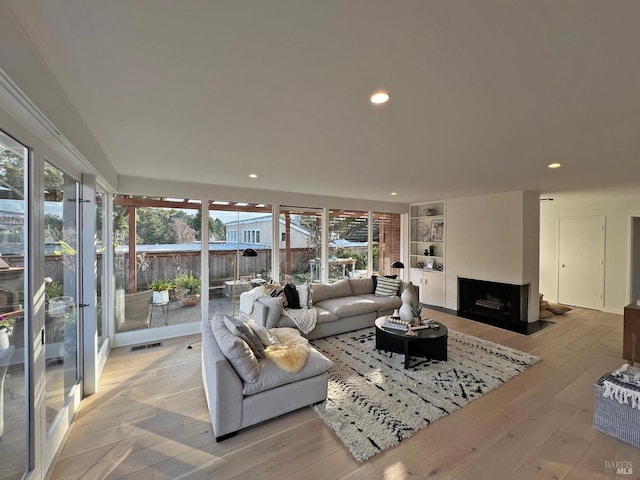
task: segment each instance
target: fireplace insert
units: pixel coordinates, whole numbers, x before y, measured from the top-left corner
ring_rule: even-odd
[[[500,324],[519,326],[527,323],[528,311],[529,284],[518,285],[458,277],[458,315],[467,318],[483,321],[500,326]]]

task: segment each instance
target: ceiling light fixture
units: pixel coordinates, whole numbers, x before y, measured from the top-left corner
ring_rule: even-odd
[[[390,195],[393,196],[397,196],[397,192],[391,192]]]
[[[382,104],[388,102],[390,98],[390,95],[386,92],[382,91],[378,91],[378,92],[373,93],[370,98],[371,102],[375,104]]]
[[[552,169],[556,169],[561,167],[562,165],[559,163],[555,162],[548,165],[548,168]]]
[[[257,174],[253,173],[249,174],[249,177],[252,178],[257,178],[258,176]]]

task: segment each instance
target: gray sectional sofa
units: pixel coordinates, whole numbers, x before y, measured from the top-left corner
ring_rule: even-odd
[[[414,286],[409,282],[401,282],[397,294],[389,296],[375,295],[374,281],[371,277],[360,279],[344,279],[331,284],[318,284],[314,283],[310,285],[312,302],[317,311],[317,323],[315,328],[304,336],[310,339],[315,339],[368,327],[373,326],[376,318],[393,313],[394,309],[400,308],[402,302],[399,296],[402,291],[409,286]],[[251,317],[266,328],[281,327],[295,327],[293,321],[282,313],[281,303],[270,297],[261,297],[255,301]]]

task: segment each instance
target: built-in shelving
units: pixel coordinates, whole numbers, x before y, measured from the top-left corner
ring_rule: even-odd
[[[433,202],[432,203],[416,204],[411,206],[410,215],[410,242],[409,249],[410,271],[410,280],[415,284],[420,285],[420,301],[425,304],[439,306],[444,306],[445,235],[445,202]]]

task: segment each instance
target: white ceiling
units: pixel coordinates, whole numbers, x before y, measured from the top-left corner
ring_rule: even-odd
[[[640,190],[640,0],[429,1],[425,0],[172,0],[6,0],[119,174],[404,203],[526,189],[557,196],[563,192],[629,194]],[[376,89],[387,89],[393,97],[387,106],[372,106],[367,98]],[[553,171],[545,168],[549,162],[562,162],[563,168]],[[254,171],[259,179],[247,178]]]

